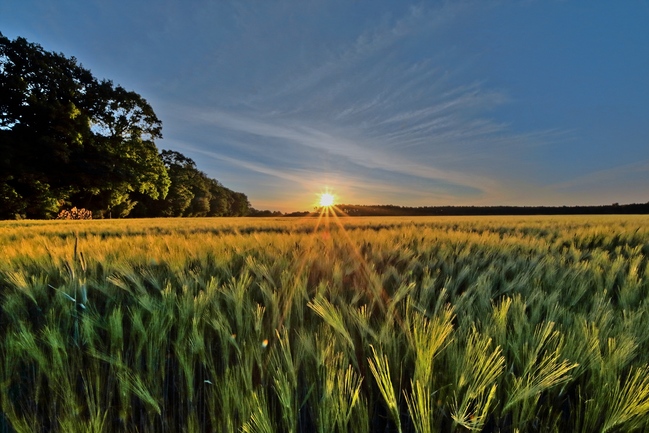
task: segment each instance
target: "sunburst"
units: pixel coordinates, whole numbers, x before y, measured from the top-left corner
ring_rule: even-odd
[[[319,205],[322,207],[329,207],[334,206],[335,202],[335,198],[333,194],[327,192],[320,194]]]

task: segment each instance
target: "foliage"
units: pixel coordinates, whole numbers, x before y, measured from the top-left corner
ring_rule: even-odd
[[[158,217],[156,216],[173,217],[237,216],[246,216],[250,210],[250,205],[245,194],[232,191],[220,184],[217,180],[209,178],[206,174],[198,170],[194,161],[178,152],[169,150],[163,150],[160,155],[171,181],[171,185],[167,196],[163,199],[154,200],[143,195],[139,196],[137,205],[133,212],[133,216]]]
[[[0,222],[0,350],[0,431],[59,432],[113,431],[380,432],[640,432],[649,430],[649,322],[646,315],[649,290],[649,220],[643,216],[588,217],[393,218],[303,219],[245,219],[41,221]]]
[[[154,141],[162,137],[162,124],[147,101],[138,94],[115,85],[110,80],[98,80],[74,58],[46,51],[40,46],[19,38],[12,41],[0,34],[0,219],[51,218],[74,204],[88,209],[97,218],[124,217],[133,213],[137,216],[245,216],[250,206],[245,195],[231,191],[196,169],[194,162],[177,152],[165,151],[159,153]]]
[[[16,214],[33,218],[48,217],[61,203],[70,202],[78,203],[98,214],[111,211],[125,205],[131,192],[137,191],[155,198],[166,195],[169,180],[154,143],[161,135],[161,123],[145,99],[107,80],[99,81],[73,58],[46,51],[40,46],[19,38],[12,41],[0,34],[0,125],[1,183],[4,194],[0,195],[1,218],[9,218]]]

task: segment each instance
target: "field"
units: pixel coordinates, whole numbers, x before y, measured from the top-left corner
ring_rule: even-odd
[[[0,432],[469,432],[649,432],[649,216],[592,216],[583,217],[357,218],[322,220],[316,230],[316,219],[192,219],[0,222]]]

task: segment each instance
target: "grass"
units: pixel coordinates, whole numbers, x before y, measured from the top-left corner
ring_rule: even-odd
[[[583,217],[382,218],[322,219],[316,231],[316,219],[247,219],[44,221],[0,222],[0,432],[315,432],[649,432],[649,217]]]

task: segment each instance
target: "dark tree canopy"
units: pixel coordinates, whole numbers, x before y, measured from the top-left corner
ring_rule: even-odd
[[[135,216],[145,215],[152,216],[185,217],[226,216],[247,216],[251,208],[246,195],[232,191],[220,184],[217,180],[209,178],[206,174],[198,170],[194,161],[178,152],[169,150],[163,150],[160,155],[171,181],[171,185],[167,197],[163,200],[153,200],[143,196],[134,211]]]
[[[138,216],[187,216],[240,214],[231,208],[243,209],[234,193],[197,170],[193,161],[176,152],[166,151],[160,155],[154,141],[162,137],[162,124],[147,101],[138,94],[115,85],[110,80],[98,80],[74,58],[46,51],[40,45],[18,38],[12,41],[0,34],[0,219],[15,218],[50,218],[62,209],[74,206],[87,208],[100,217],[120,217],[129,215],[140,201]]]

